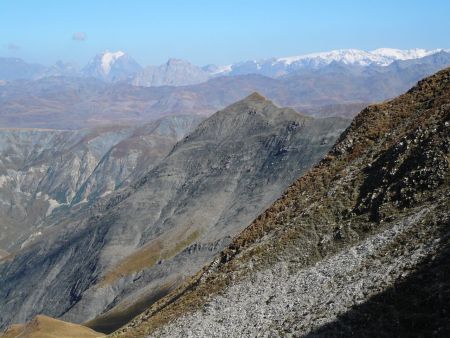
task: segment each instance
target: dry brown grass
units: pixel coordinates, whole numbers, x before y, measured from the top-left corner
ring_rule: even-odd
[[[16,325],[12,325],[0,338],[18,338],[16,337],[25,338],[92,338],[105,336],[105,335],[88,328],[81,325],[66,322],[45,316],[39,315],[29,322],[25,324]]]
[[[124,277],[151,267],[158,263],[158,261],[171,258],[198,239],[201,233],[200,230],[192,228],[192,224],[188,224],[180,229],[175,229],[174,231],[166,233],[158,238],[149,242],[135,252],[125,258],[121,261],[110,271],[106,274],[99,284],[99,287],[112,284],[117,280]]]

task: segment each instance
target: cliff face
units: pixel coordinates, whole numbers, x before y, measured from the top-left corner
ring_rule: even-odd
[[[450,334],[448,315],[450,308],[450,244],[450,69],[446,69],[420,82],[405,94],[391,101],[366,108],[356,117],[325,158],[288,188],[280,198],[234,239],[214,262],[113,335],[122,337],[163,336],[278,336],[446,336]]]
[[[176,287],[206,264],[229,243],[231,238],[243,229],[282,193],[293,180],[320,160],[348,124],[348,120],[336,118],[314,119],[299,114],[289,108],[280,108],[256,93],[216,113],[201,123],[194,131],[180,141],[165,158],[127,187],[93,203],[91,209],[83,209],[66,217],[50,228],[44,229],[40,238],[21,250],[3,259],[0,264],[0,319],[2,326],[28,320],[40,313],[76,322],[91,320],[88,324],[93,328],[107,332],[119,327]],[[78,199],[84,199],[81,188]]]

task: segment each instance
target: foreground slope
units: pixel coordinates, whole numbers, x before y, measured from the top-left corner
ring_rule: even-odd
[[[230,242],[230,238],[238,233],[279,196],[293,180],[321,159],[350,121],[342,119],[314,119],[301,115],[289,108],[280,108],[256,93],[209,117],[176,145],[167,157],[126,189],[119,190],[108,199],[101,200],[88,210],[84,210],[61,223],[44,230],[40,238],[22,250],[14,253],[0,261],[0,326],[25,321],[40,313],[76,322],[92,321],[88,323],[93,328],[107,332],[119,327],[146,308],[150,304],[179,285],[184,279],[212,260],[214,256]]]
[[[262,214],[231,243],[211,265],[113,335],[122,337],[165,336],[303,336],[448,336],[450,332],[448,317],[450,309],[450,109],[450,69],[446,69],[424,80],[405,94],[391,101],[364,109],[354,120],[327,156],[315,167],[288,188],[281,198]]]
[[[11,326],[7,331],[2,334],[0,332],[0,338],[77,338],[92,338],[103,337],[104,334],[96,332],[86,327],[79,325],[65,322],[45,316],[39,315],[29,322],[25,324],[19,324]]]

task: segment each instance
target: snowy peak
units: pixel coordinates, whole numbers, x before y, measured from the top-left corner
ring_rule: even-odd
[[[120,81],[128,79],[142,70],[142,67],[132,58],[124,52],[119,50],[120,51],[112,52],[106,51],[103,53],[96,55],[84,68],[82,72],[84,76],[94,77],[109,81]]]
[[[316,61],[319,65],[319,63],[328,64],[334,61],[338,62],[342,62],[346,64],[361,63],[366,63],[370,62],[374,57],[368,52],[363,51],[355,49],[343,49],[341,50],[335,50],[326,52],[314,53],[297,56],[279,58],[274,62],[280,62],[285,64],[290,65],[297,62],[306,61]]]
[[[279,77],[303,69],[318,69],[329,65],[333,63],[338,63],[346,65],[367,66],[388,66],[393,62],[399,60],[406,60],[417,59],[432,55],[441,52],[450,52],[450,50],[440,49],[429,50],[423,49],[412,49],[406,50],[386,48],[382,48],[371,51],[367,51],[356,49],[342,49],[316,53],[286,57],[265,59],[266,60],[253,60],[236,63],[230,66],[222,67],[216,67],[213,76],[222,75],[236,75],[251,74],[255,73],[271,77]]]
[[[364,66],[374,64],[382,66],[386,66],[397,60],[405,60],[421,58],[430,55],[443,51],[442,49],[429,50],[421,49],[412,49],[406,50],[386,48],[381,48],[371,51],[366,51],[355,49],[344,49],[328,51],[328,52],[315,53],[303,55],[276,59],[276,62],[281,62],[287,65],[303,61],[314,61],[318,64],[329,64],[334,61],[346,64],[356,64]]]
[[[124,56],[125,54],[123,51],[111,52],[106,51],[102,56],[101,59],[101,66],[105,74],[109,74],[111,67],[112,64],[116,62],[116,60]]]

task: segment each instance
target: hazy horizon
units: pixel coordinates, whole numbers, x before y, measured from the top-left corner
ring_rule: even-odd
[[[205,1],[186,2],[180,1],[130,2],[107,0],[91,2],[85,0],[74,3],[47,0],[38,2],[14,1],[7,0],[0,2],[0,56],[22,58],[28,62],[35,62],[48,65],[60,60],[85,65],[95,54],[108,50],[113,51],[122,50],[130,54],[142,65],[165,63],[169,57],[188,60],[197,65],[215,64],[223,65],[245,60],[298,55],[340,49],[354,48],[368,51],[383,47],[404,49],[419,48],[432,49],[449,47],[450,23],[446,16],[450,9],[450,4],[443,1],[429,1],[425,3],[417,1],[378,1],[375,5],[354,1],[304,1],[244,1],[211,2]]]

